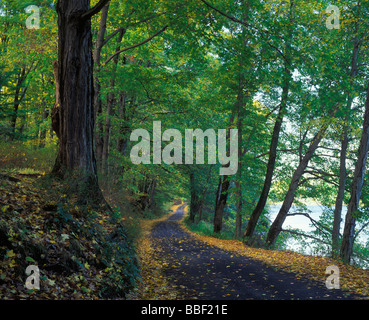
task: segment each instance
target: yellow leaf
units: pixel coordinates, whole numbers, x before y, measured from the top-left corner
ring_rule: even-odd
[[[15,267],[16,265],[14,258],[13,261],[12,259],[9,265],[11,267]]]
[[[84,265],[85,268],[88,269],[90,268],[90,265],[86,262]]]
[[[15,256],[15,252],[14,254],[13,250],[9,250],[9,252],[8,250],[6,254],[8,258],[13,258]]]

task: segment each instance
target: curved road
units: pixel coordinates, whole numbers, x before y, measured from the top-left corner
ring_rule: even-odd
[[[161,262],[164,274],[180,293],[184,299],[219,300],[223,299],[242,300],[246,299],[291,300],[321,300],[344,299],[355,299],[352,295],[337,289],[331,290],[326,289],[325,284],[310,280],[297,279],[294,274],[277,270],[259,261],[244,256],[238,255],[234,252],[224,250],[201,241],[182,229],[178,222],[183,219],[185,205],[181,207],[167,219],[158,223],[153,227],[151,235],[153,246],[155,250],[155,258]]]

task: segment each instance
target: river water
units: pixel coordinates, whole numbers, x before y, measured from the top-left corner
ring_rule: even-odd
[[[283,225],[283,229],[290,228],[297,228],[302,230],[306,232],[311,231],[314,229],[311,225],[311,221],[305,216],[298,215],[294,216],[287,217]],[[306,205],[307,210],[306,213],[309,213],[310,217],[318,222],[320,216],[323,211],[323,207],[319,205]],[[270,218],[273,222],[281,207],[281,204],[274,204],[269,206]],[[347,207],[343,207],[342,212],[342,221],[344,221],[347,210]],[[292,206],[289,213],[293,213],[298,212],[298,207]],[[343,223],[341,223],[341,233],[343,230]],[[304,210],[299,212],[305,212]]]
[[[283,225],[283,229],[295,229],[297,228],[304,232],[309,232],[315,229],[312,225],[311,221],[306,216],[299,215],[287,217]],[[314,252],[310,246],[305,244],[303,246],[296,241],[292,240],[287,242],[287,249],[307,254],[319,254],[319,252]],[[320,205],[316,204],[311,204],[306,206],[307,211],[299,211],[309,213],[311,218],[317,221],[323,212],[324,207]],[[279,211],[281,204],[274,204],[269,206],[269,217],[271,220],[273,222]],[[347,210],[347,207],[343,207],[342,212],[342,217],[340,233],[344,232],[343,231],[345,218]],[[368,236],[363,234],[359,235],[359,241],[366,243],[368,240]],[[298,212],[297,207],[293,206],[290,211],[290,213]],[[306,238],[308,244],[313,242],[313,240]]]

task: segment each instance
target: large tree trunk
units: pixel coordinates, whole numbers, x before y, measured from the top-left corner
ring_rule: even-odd
[[[369,148],[369,86],[368,84],[367,93],[367,97],[365,105],[365,110],[362,134],[358,154],[358,159],[356,163],[351,192],[351,197],[348,205],[342,242],[340,254],[341,257],[345,263],[350,263],[353,248],[355,228],[356,220],[355,215],[358,208],[363,186],[366,165]]]
[[[94,126],[95,120],[93,106],[94,91],[93,86],[93,64],[91,48],[92,44],[91,23],[91,16],[97,12],[90,12],[90,0],[59,0],[56,7],[58,15],[58,29],[59,33],[58,46],[58,78],[60,105],[58,113],[59,126],[59,149],[53,172],[63,178],[66,173],[72,173],[75,178],[77,190],[83,191],[86,200],[91,199],[102,200],[101,192],[99,188],[97,179],[96,162],[94,152]]]

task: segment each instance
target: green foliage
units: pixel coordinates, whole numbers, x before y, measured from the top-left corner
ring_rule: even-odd
[[[27,143],[21,142],[15,142],[11,143],[2,141],[0,141],[0,166],[4,169],[11,170],[28,169],[38,173],[43,174],[50,172],[54,163],[55,159],[56,149],[54,145],[49,145],[45,148],[39,149]]]
[[[343,204],[347,204],[362,124],[362,109],[366,96],[368,65],[367,35],[369,10],[367,2],[334,1],[341,10],[340,30],[327,30],[326,25],[328,1],[233,1],[215,0],[211,2],[217,11],[200,1],[187,1],[185,5],[177,1],[110,1],[100,61],[95,61],[94,72],[95,90],[101,106],[96,105],[95,141],[100,183],[109,203],[120,210],[114,219],[124,219],[130,238],[137,234],[139,219],[162,216],[171,200],[180,198],[191,202],[190,174],[196,175],[195,189],[202,204],[202,221],[190,226],[194,231],[211,235],[220,165],[132,165],[130,151],[134,143],[129,140],[134,129],[145,129],[152,134],[152,121],[161,121],[163,129],[178,129],[183,135],[185,129],[217,129],[236,128],[240,122],[240,176],[230,176],[229,194],[223,218],[223,231],[220,237],[233,238],[236,220],[237,202],[236,181],[240,182],[242,198],[242,229],[244,229],[262,191],[269,155],[269,147],[282,96],[282,88],[289,81],[289,89],[269,201],[273,203],[283,201],[296,168],[307,151],[315,135],[323,125],[330,125],[300,181],[295,196],[295,204],[313,199],[329,209],[335,205],[340,175],[340,154],[343,132],[347,129],[349,141],[346,164],[348,174]],[[51,128],[53,107],[55,102],[55,87],[52,63],[57,59],[57,17],[54,7],[44,1],[32,2],[41,8],[41,30],[26,30],[24,22],[27,16],[24,10],[30,1],[2,1],[0,7],[0,166],[10,172],[33,174],[50,172],[55,161],[57,138]],[[262,244],[271,224],[266,206],[257,226],[257,237]],[[358,217],[359,228],[367,223],[368,186],[365,182],[362,199],[363,209]],[[92,18],[93,46],[98,40],[100,15]],[[326,211],[319,220],[326,228],[332,229],[333,213]],[[353,50],[360,38],[357,73],[352,74]],[[329,254],[329,246],[316,242],[314,249],[317,253]],[[286,233],[279,237],[277,247],[284,248],[291,235]],[[368,247],[356,242],[355,250],[364,256]],[[329,242],[329,234],[322,234],[315,230],[313,236]],[[306,245],[304,237],[294,235],[294,240]],[[336,106],[340,107],[334,117],[328,113]],[[124,254],[125,247],[116,251],[117,255]],[[113,54],[124,49],[121,53],[112,58]],[[61,213],[61,220],[68,217]]]

